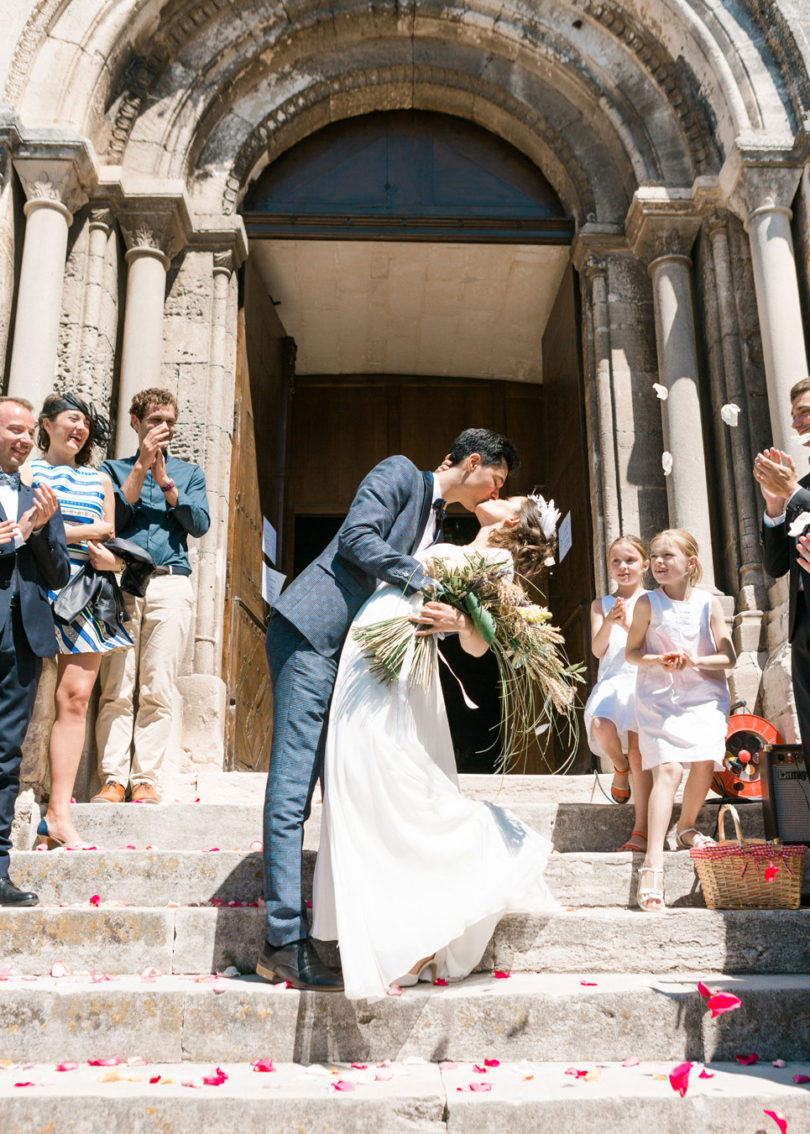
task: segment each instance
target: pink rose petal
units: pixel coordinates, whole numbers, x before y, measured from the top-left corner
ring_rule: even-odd
[[[810,1076],[805,1075],[801,1074],[796,1074],[793,1078],[793,1082],[797,1084],[803,1084],[810,1083]]]
[[[61,1072],[66,1072],[78,1069],[78,1063],[74,1061],[65,1061],[56,1065],[56,1071]]]
[[[100,902],[100,895],[96,894],[90,897],[89,901],[89,905],[93,907],[98,907]]]
[[[572,1067],[567,1068],[564,1073],[564,1074],[568,1076],[572,1076],[578,1079],[587,1077],[588,1072],[587,1070],[583,1070]]]
[[[744,1054],[735,1056],[736,1062],[741,1065],[748,1066],[756,1064],[759,1060],[758,1054],[754,1053]]]
[[[261,853],[263,850],[263,843],[259,840],[254,840],[250,843],[249,848],[251,851]]]
[[[449,1060],[443,1061],[439,1064],[439,1069],[443,1071],[449,1071],[456,1070],[457,1066],[456,1062]]]
[[[351,1068],[357,1070],[367,1070],[369,1065],[357,1062],[351,1063]]]
[[[393,984],[387,988],[387,995],[392,997],[403,996],[403,990],[401,986]]]
[[[148,1062],[145,1058],[139,1055],[129,1057],[126,1061],[127,1065],[132,1066],[147,1066]]]
[[[698,1077],[701,1079],[711,1079],[715,1077],[715,1073],[707,1071],[708,1070],[704,1067],[700,1072]]]
[[[482,1074],[487,1072],[487,1068],[485,1066],[476,1064],[473,1067],[474,1072],[478,1074]]]
[[[686,1061],[673,1068],[669,1075],[669,1080],[673,1089],[684,1098],[688,1088],[689,1074],[693,1066],[691,1062]]]
[[[353,1092],[356,1088],[355,1083],[349,1080],[336,1080],[330,1084],[330,1087],[336,1091],[341,1092]]]
[[[782,1134],[786,1134],[787,1128],[787,1120],[781,1111],[773,1110],[763,1110],[763,1113],[773,1119]]]
[[[14,1087],[33,1087],[37,1085],[33,1082],[29,1081],[20,1081],[13,1084]]]
[[[210,853],[217,852],[221,849],[217,846],[213,846],[215,847],[203,848],[202,853]]]
[[[782,1059],[777,1059],[772,1062],[773,1067],[782,1068],[786,1067],[786,1062]]]
[[[708,997],[707,1002],[707,1006],[710,1010],[712,1019],[727,1012],[735,1010],[741,1006],[741,1000],[732,994],[723,992],[717,992]]]
[[[217,1067],[214,1072],[210,1075],[203,1077],[203,1082],[205,1085],[218,1086],[227,1081],[228,1077],[222,1070],[221,1068]]]
[[[629,1055],[623,1062],[621,1066],[623,1067],[640,1066],[640,1058],[636,1055]]]
[[[494,970],[493,975],[494,979],[509,979],[513,974],[510,972],[499,970]]]
[[[272,1059],[262,1059],[254,1061],[251,1065],[253,1072],[275,1072],[276,1069],[273,1063]]]
[[[189,1080],[181,1081],[181,1086],[195,1089],[202,1088],[203,1084],[203,1080],[200,1078]]]
[[[492,1090],[492,1084],[488,1082],[473,1082],[475,1083],[470,1083],[469,1088],[471,1092],[487,1092]]]
[[[106,1057],[98,1059],[92,1059],[87,1061],[89,1066],[108,1067],[114,1067],[120,1065],[122,1061],[119,1057],[115,1056],[113,1057]]]
[[[163,971],[161,969],[153,967],[149,967],[140,974],[142,982],[150,983],[154,982],[158,977],[163,975]]]

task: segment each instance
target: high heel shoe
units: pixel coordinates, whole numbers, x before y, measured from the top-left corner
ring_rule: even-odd
[[[430,972],[430,981],[435,981],[438,977],[438,973],[442,958],[435,954],[425,960],[416,972],[410,970],[397,979],[394,984],[402,988],[413,987],[417,985],[420,981],[429,979],[422,974]]]
[[[41,840],[40,845],[45,845],[49,851],[58,849],[81,850],[97,849],[94,845],[81,841],[70,843],[51,835],[48,830],[46,819],[41,819],[37,828],[37,835]]]

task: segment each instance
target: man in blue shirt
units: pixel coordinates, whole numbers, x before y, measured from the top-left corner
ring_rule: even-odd
[[[131,622],[126,625],[135,649],[107,653],[101,665],[101,689],[96,730],[102,788],[92,802],[123,803],[129,784],[132,802],[160,803],[157,788],[169,747],[173,712],[177,696],[177,674],[192,621],[193,597],[187,548],[188,535],[199,539],[210,526],[204,474],[197,465],[166,454],[176,425],[178,403],[168,389],[150,388],[136,394],[130,407],[131,424],[138,437],[139,449],[132,458],[105,461],[100,468],[111,476],[116,494],[116,535],[131,540],[150,553],[157,566],[142,597],[124,593]],[[132,710],[137,687],[137,714]]]

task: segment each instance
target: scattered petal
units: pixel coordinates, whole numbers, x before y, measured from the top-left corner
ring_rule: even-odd
[[[158,977],[163,975],[163,971],[161,969],[153,967],[148,967],[140,974],[142,982],[150,983],[154,982]]]
[[[662,467],[664,475],[668,477],[671,473],[673,468],[673,458],[671,453],[667,451],[662,453]]]
[[[688,1088],[689,1074],[693,1066],[691,1062],[686,1061],[673,1068],[669,1075],[669,1080],[672,1088],[684,1098]]]
[[[89,901],[89,905],[93,907],[98,907],[100,903],[100,895],[95,894],[90,897]]]
[[[195,1089],[202,1088],[203,1084],[203,1080],[200,1077],[195,1079],[181,1081],[181,1086]]]
[[[457,1069],[457,1065],[454,1061],[448,1060],[449,1061],[444,1061],[439,1064],[439,1069],[443,1071],[452,1071]]]
[[[263,852],[263,842],[259,840],[253,840],[249,845],[249,849],[254,852],[260,853]]]
[[[202,853],[210,853],[217,852],[221,849],[217,846],[213,846],[215,847],[203,848]]]
[[[783,1068],[787,1065],[785,1060],[781,1059],[777,1059],[772,1062],[772,1066],[779,1068]]]
[[[656,394],[659,400],[665,401],[668,397],[668,391],[667,387],[659,383],[653,383],[652,387]]]
[[[57,978],[66,977],[64,976],[70,975],[64,964],[58,961],[53,964],[51,971],[51,976]]]
[[[437,978],[432,981],[432,984],[435,986],[446,987],[448,983],[445,978]]]
[[[57,1072],[65,1072],[77,1070],[79,1065],[76,1061],[65,1061],[64,1062],[58,1063],[55,1068]]]
[[[583,1070],[572,1067],[570,1067],[563,1072],[567,1076],[574,1076],[577,1080],[586,1078],[588,1074],[588,1070]]]
[[[758,1062],[759,1058],[758,1054],[754,1053],[744,1054],[735,1056],[736,1062],[741,1065],[746,1066],[754,1065]]]
[[[722,421],[727,425],[731,427],[737,427],[739,416],[741,411],[739,406],[734,403],[727,403],[722,406],[720,413]]]
[[[797,538],[802,535],[810,524],[810,512],[803,511],[797,515],[789,526],[787,534],[793,538]]]
[[[705,1067],[701,1069],[698,1077],[705,1080],[707,1079],[711,1079],[715,1077],[715,1073],[708,1071]]]
[[[511,972],[499,970],[494,970],[493,975],[494,979],[508,979],[512,976]]]
[[[803,1084],[810,1083],[810,1076],[805,1075],[801,1074],[796,1074],[793,1078],[793,1082],[797,1084]]]
[[[579,982],[581,986],[590,987],[596,987],[598,982],[582,980]]]
[[[380,1068],[375,1071],[374,1077],[375,1081],[388,1081],[394,1078],[393,1070],[389,1068]]]
[[[779,871],[779,868],[771,861],[764,872],[764,880],[769,883],[772,883]]]
[[[33,1087],[37,1085],[32,1081],[20,1081],[13,1084],[14,1087]]]
[[[149,1083],[154,1085],[161,1081],[161,1077],[159,1074],[153,1076],[149,1078]]]
[[[636,1055],[629,1055],[620,1066],[625,1067],[640,1066],[640,1058]]]
[[[707,1000],[707,1006],[710,1010],[712,1019],[727,1012],[735,1010],[741,1006],[741,1002],[739,998],[729,993],[718,992],[711,995]]]
[[[697,989],[701,996],[707,999],[713,994],[703,983],[699,981],[697,985]]]
[[[486,1066],[475,1064],[473,1067],[473,1071],[478,1074],[482,1074],[487,1072]]]
[[[392,997],[403,996],[403,990],[401,986],[393,984],[387,988],[387,995]]]
[[[475,1082],[469,1084],[469,1090],[473,1092],[487,1092],[492,1090],[492,1084],[488,1082]]]
[[[144,1057],[137,1055],[128,1058],[126,1062],[130,1066],[148,1066],[148,1061]]]
[[[786,1134],[787,1128],[787,1120],[781,1111],[775,1110],[763,1110],[763,1113],[773,1119],[782,1134]]]
[[[89,1066],[108,1067],[114,1067],[119,1065],[122,1061],[119,1057],[115,1056],[113,1057],[106,1057],[94,1060],[92,1059],[87,1061]]]
[[[216,1086],[222,1085],[228,1079],[228,1075],[223,1072],[221,1068],[217,1067],[211,1075],[203,1077],[203,1082],[205,1085]]]
[[[351,1064],[352,1069],[359,1070],[367,1070],[369,1065],[355,1062]]]
[[[484,1063],[487,1068],[496,1068],[500,1066],[500,1060],[496,1059],[485,1059]]]
[[[343,1092],[353,1092],[356,1088],[355,1083],[349,1080],[336,1080],[330,1084],[330,1087],[336,1091]]]

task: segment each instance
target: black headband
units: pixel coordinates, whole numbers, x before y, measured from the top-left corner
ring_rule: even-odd
[[[47,415],[50,419],[65,411],[79,411],[86,417],[91,430],[90,441],[100,447],[106,448],[111,438],[111,427],[108,418],[98,412],[93,403],[88,403],[72,393],[68,392],[64,394],[57,400],[49,404]]]

